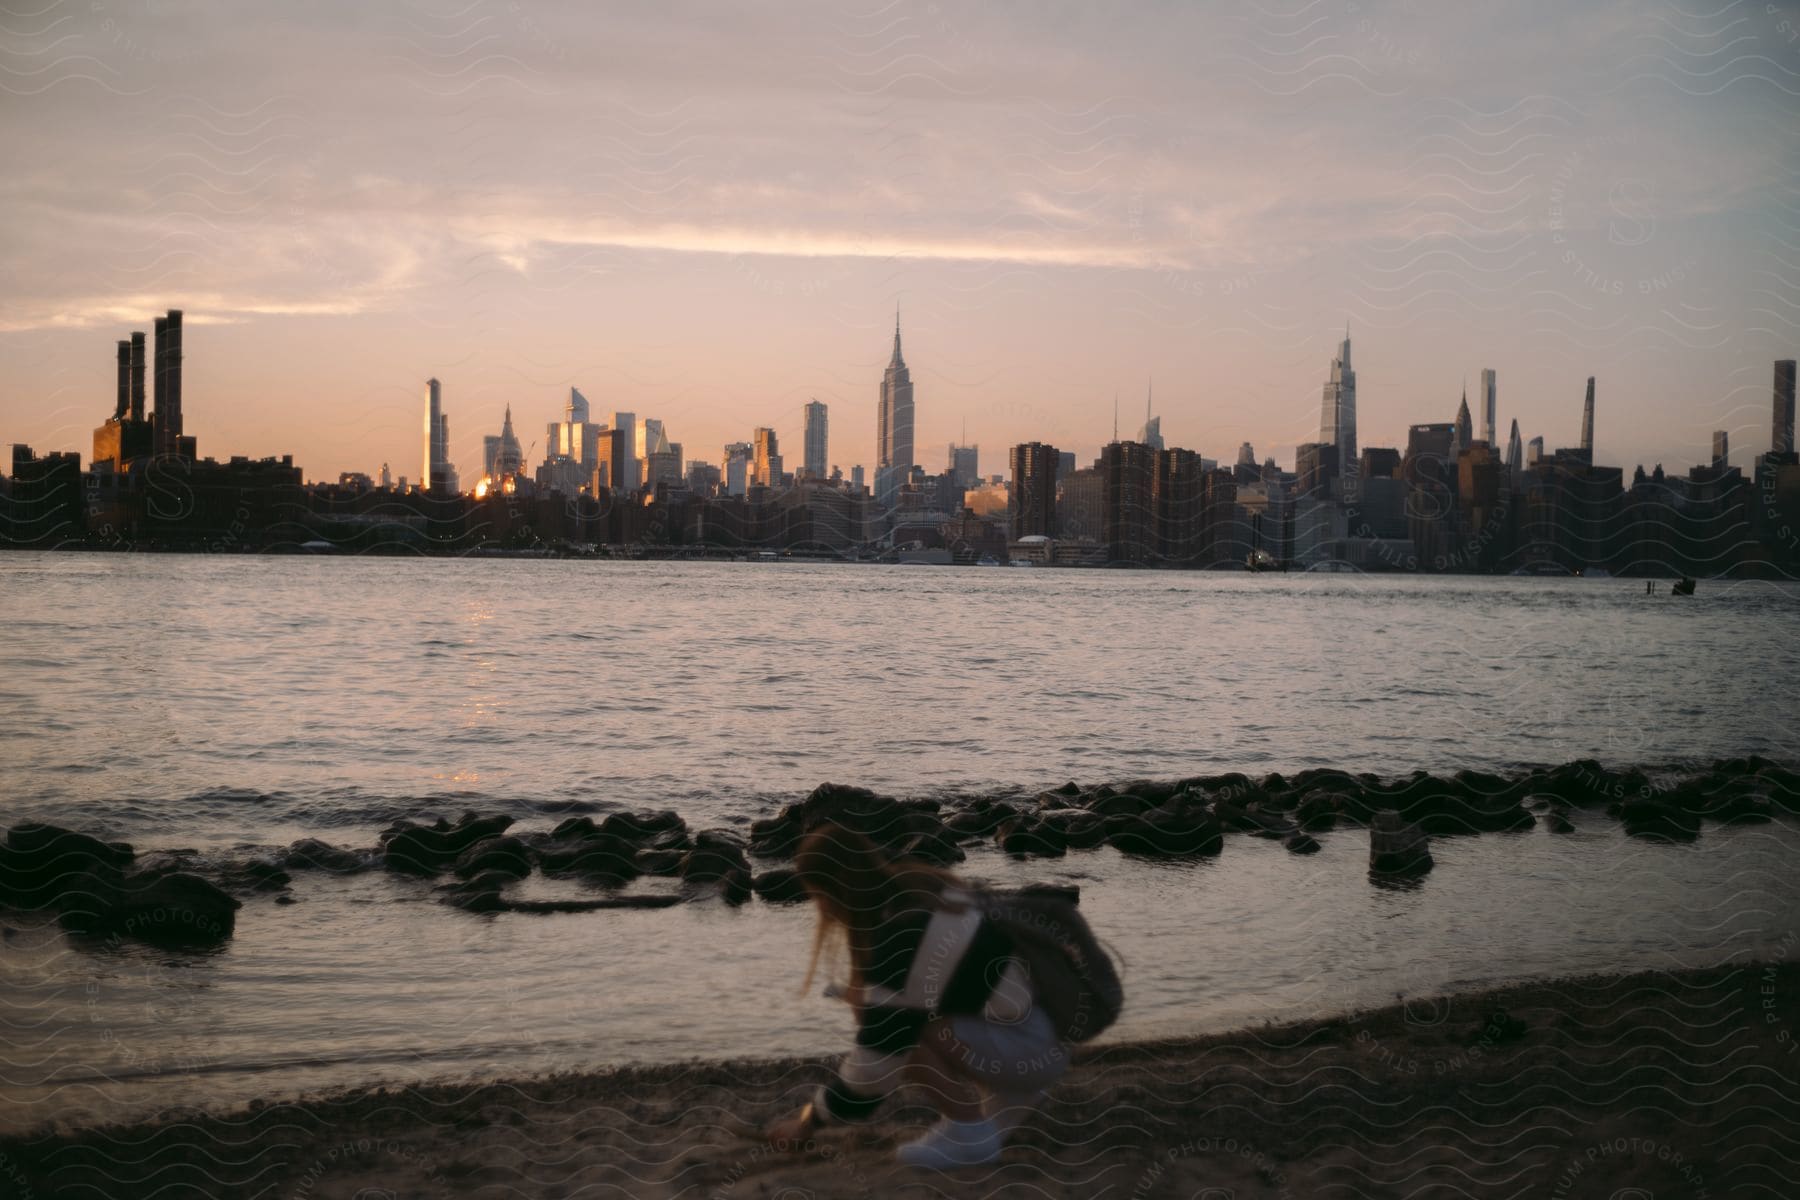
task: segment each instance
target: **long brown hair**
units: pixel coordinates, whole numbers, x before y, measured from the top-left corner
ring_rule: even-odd
[[[877,928],[884,918],[899,910],[939,908],[945,889],[963,886],[955,874],[912,859],[889,860],[867,836],[833,823],[824,823],[804,836],[796,853],[796,875],[816,905],[818,920],[803,992],[810,989],[825,947],[834,932],[841,931],[847,941],[851,988],[859,988],[873,953]]]

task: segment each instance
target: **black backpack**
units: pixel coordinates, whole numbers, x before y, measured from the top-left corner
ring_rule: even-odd
[[[1059,895],[1031,891],[1007,894],[979,893],[979,903],[984,916],[1012,940],[1015,955],[1029,973],[1036,1004],[1050,1017],[1059,1040],[1070,1044],[1090,1040],[1115,1022],[1123,1004],[1122,984],[1112,959],[1100,945],[1087,922],[1074,904]]]

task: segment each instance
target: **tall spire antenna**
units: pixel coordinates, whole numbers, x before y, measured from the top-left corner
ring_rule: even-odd
[[[1153,384],[1153,377],[1147,377],[1146,423],[1146,430],[1148,430],[1148,424],[1152,414]]]

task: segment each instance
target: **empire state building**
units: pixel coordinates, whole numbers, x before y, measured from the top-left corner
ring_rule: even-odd
[[[878,414],[876,497],[880,503],[892,503],[914,464],[914,410],[912,381],[902,355],[899,316],[897,311],[892,354],[881,384]]]

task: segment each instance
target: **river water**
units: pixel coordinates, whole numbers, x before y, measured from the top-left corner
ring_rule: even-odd
[[[1741,753],[1800,760],[1800,588],[1764,583],[1705,583],[1693,599],[1644,594],[1642,581],[1225,574],[817,565],[373,560],[0,554],[0,825],[39,818],[154,849],[191,848],[220,861],[269,852],[305,835],[365,848],[390,821],[479,810],[514,814],[522,831],[620,807],[675,807],[694,826],[740,826],[829,779],[912,797],[1240,770],[1510,770],[1582,757],[1664,771]],[[212,955],[72,944],[38,919],[12,914],[0,953],[0,1126],[90,1121],[362,1082],[518,1074],[620,1063],[831,1051],[849,1036],[842,1007],[796,993],[811,925],[804,909],[702,901],[663,911],[477,917],[440,906],[429,883],[376,873],[295,876],[293,905],[248,899],[232,942]],[[1537,975],[1712,963],[1792,953],[1800,912],[1795,823],[1718,830],[1685,847],[1631,841],[1593,812],[1575,830],[1439,840],[1436,869],[1416,890],[1377,889],[1366,878],[1366,833],[1340,830],[1312,857],[1234,835],[1217,861],[1155,865],[1103,850],[1020,864],[978,848],[965,870],[988,880],[1077,880],[1089,918],[1126,960],[1130,1004],[1111,1037],[1159,1036],[1298,1017]]]

